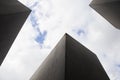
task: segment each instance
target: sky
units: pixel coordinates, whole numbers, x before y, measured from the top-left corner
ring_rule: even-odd
[[[29,80],[30,78],[40,65],[55,46],[66,32],[89,49],[97,55],[108,75],[111,80],[120,80],[120,53],[120,39],[119,34],[120,36],[120,30],[119,30],[114,27],[107,21],[101,16],[91,8],[89,6],[91,0],[18,0],[21,2],[32,10],[32,11],[22,28],[14,42],[7,55],[3,63],[0,68],[0,80]]]

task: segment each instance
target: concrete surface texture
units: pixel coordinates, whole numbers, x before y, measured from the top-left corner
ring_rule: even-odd
[[[77,41],[67,34],[66,33],[63,37],[52,51],[41,65],[33,75],[30,80],[110,80],[102,66],[96,55]]]
[[[12,44],[20,30],[22,26],[27,18],[31,11],[31,10],[26,7],[22,4],[16,0],[0,0],[0,65],[1,65],[4,59]]]
[[[115,27],[119,29],[120,29],[120,0],[93,0],[90,4],[91,7],[95,10],[101,15]]]

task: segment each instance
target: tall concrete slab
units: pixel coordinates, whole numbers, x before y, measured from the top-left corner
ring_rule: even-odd
[[[101,15],[115,27],[119,29],[120,29],[120,0],[93,0],[90,4],[91,7],[95,10]]]
[[[20,30],[22,26],[27,18],[31,11],[30,9],[29,9],[25,6],[16,0],[0,0],[0,65],[1,65],[4,59],[12,44]]]
[[[37,70],[30,79],[31,80],[110,80],[102,66],[96,55],[77,41],[67,34],[65,34],[58,44],[56,46],[52,51],[47,57],[45,60]]]

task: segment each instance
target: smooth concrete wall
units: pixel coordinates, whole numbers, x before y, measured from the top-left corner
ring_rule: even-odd
[[[95,10],[101,15],[115,27],[119,29],[120,29],[120,1],[118,0],[93,0],[90,4],[91,7]]]
[[[8,15],[6,14],[10,15],[8,14],[14,14],[16,13],[29,11],[31,10],[22,4],[17,0],[0,0],[0,15]]]
[[[52,51],[41,65],[37,70],[33,76],[32,76],[30,80],[65,80],[65,36],[64,36]]]
[[[31,78],[30,80],[110,80],[102,66],[97,57],[95,54],[86,48],[74,39],[67,34],[64,35],[64,36],[53,50],[41,65],[34,74]]]
[[[65,80],[110,80],[107,75],[101,64],[98,59],[96,55],[88,49],[84,47],[84,46],[68,35],[66,37],[66,60],[65,64],[66,62],[65,73],[66,71],[65,76]]]
[[[109,3],[115,1],[119,1],[117,0],[93,0],[92,3],[93,4],[98,4],[105,3]]]
[[[4,59],[12,44],[20,30],[22,26],[27,18],[31,11],[31,10],[26,7],[20,3],[16,0],[10,0],[12,1],[7,0],[4,0],[0,1],[0,7],[1,5],[0,10],[0,65],[1,65]]]

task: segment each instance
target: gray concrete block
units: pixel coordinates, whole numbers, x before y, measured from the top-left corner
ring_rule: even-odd
[[[91,7],[101,15],[115,27],[118,29],[120,29],[120,0],[93,0],[90,4]]]
[[[16,37],[25,21],[30,13],[32,11],[26,7],[22,4],[16,0],[1,0],[0,3],[0,65],[1,65],[11,46]]]
[[[110,80],[102,66],[96,55],[77,41],[67,34],[65,34],[58,44],[55,47],[45,60],[33,75],[30,80]]]

